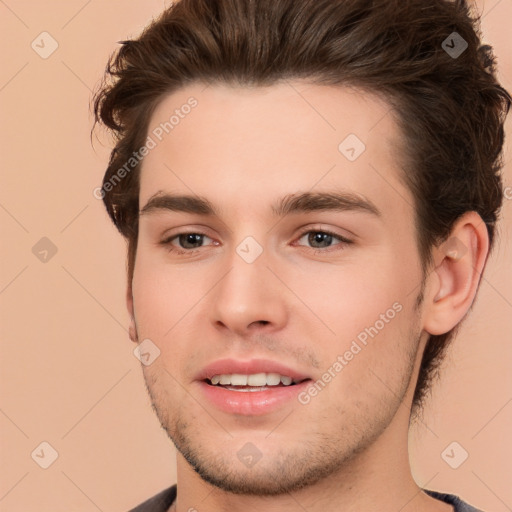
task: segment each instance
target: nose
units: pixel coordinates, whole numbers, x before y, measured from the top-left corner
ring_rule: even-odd
[[[286,323],[289,310],[286,303],[288,296],[284,286],[267,266],[268,260],[264,251],[256,260],[251,263],[246,262],[234,251],[228,262],[229,270],[214,289],[212,296],[212,320],[217,328],[230,331],[238,336],[243,337],[258,332],[272,332],[283,328]]]

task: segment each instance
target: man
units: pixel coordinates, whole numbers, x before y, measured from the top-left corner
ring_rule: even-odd
[[[439,0],[344,0],[181,0],[163,13],[138,39],[125,42],[109,64],[106,81],[96,98],[96,117],[118,137],[99,194],[116,226],[128,241],[128,307],[131,317],[130,338],[138,344],[146,385],[160,422],[176,446],[178,483],[133,510],[138,511],[215,511],[228,510],[432,512],[476,511],[456,496],[418,487],[411,474],[407,449],[408,423],[417,416],[445,349],[473,303],[494,238],[495,224],[502,199],[500,175],[504,120],[511,98],[496,82],[491,49],[480,45],[477,26],[464,2]]]

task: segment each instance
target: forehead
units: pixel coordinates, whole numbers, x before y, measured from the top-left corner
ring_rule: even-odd
[[[410,214],[412,199],[409,192],[402,184],[399,177],[398,147],[401,137],[389,105],[378,96],[353,88],[316,85],[297,81],[281,83],[267,87],[237,87],[195,83],[166,96],[156,108],[150,120],[148,134],[154,146],[144,158],[141,175],[140,206],[144,205],[151,196],[161,191],[202,195],[222,207],[248,211],[251,207],[265,209],[278,198],[296,191],[342,189],[369,197],[383,210],[391,205],[395,215]]]

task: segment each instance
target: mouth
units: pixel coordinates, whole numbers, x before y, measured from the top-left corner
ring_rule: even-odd
[[[220,360],[203,369],[195,378],[204,399],[215,408],[230,415],[260,417],[280,410],[284,407],[295,407],[299,404],[298,395],[306,389],[312,379],[308,376],[274,361],[262,360],[241,361],[227,360]]]
[[[211,386],[221,388],[232,391],[241,392],[260,392],[285,387],[292,387],[312,379],[306,378],[293,378],[288,375],[284,375],[277,373],[265,373],[246,374],[216,374],[202,381]]]

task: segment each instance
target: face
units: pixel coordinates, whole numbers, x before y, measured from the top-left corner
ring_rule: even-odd
[[[150,121],[148,147],[141,169],[139,238],[129,307],[133,312],[138,338],[158,356],[142,370],[158,418],[182,455],[203,479],[229,492],[268,495],[299,489],[342,471],[377,446],[385,430],[398,432],[397,417],[406,423],[409,411],[400,404],[412,396],[422,340],[421,312],[416,306],[422,274],[415,239],[412,196],[400,181],[397,144],[401,136],[385,102],[360,90],[296,83],[254,89],[194,84],[169,95],[159,104]]]

